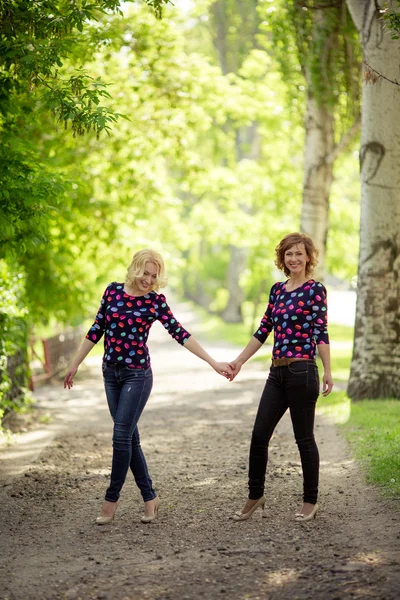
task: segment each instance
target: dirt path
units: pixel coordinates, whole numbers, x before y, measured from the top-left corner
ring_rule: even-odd
[[[283,419],[273,439],[267,489],[268,505],[267,519],[256,513],[249,522],[235,523],[229,518],[245,501],[248,446],[255,412],[267,371],[259,364],[249,364],[231,385],[174,343],[160,330],[153,334],[152,351],[155,387],[140,423],[142,442],[161,501],[160,520],[148,526],[139,523],[142,503],[131,477],[126,484],[114,525],[99,528],[94,523],[108,480],[111,457],[111,428],[97,367],[90,369],[68,397],[58,386],[41,389],[42,404],[53,401],[52,441],[24,471],[23,464],[32,459],[29,443],[0,451],[4,466],[0,480],[1,517],[0,598],[12,600],[23,599],[187,600],[229,598],[233,600],[316,600],[369,599],[394,600],[400,597],[400,518],[391,503],[381,500],[377,491],[366,485],[341,436],[327,420],[318,414],[316,432],[321,454],[321,509],[314,523],[302,525],[293,522],[293,514],[301,503],[301,468],[288,417]],[[222,359],[230,359],[235,353],[215,346],[211,351]],[[11,463],[18,465],[18,474],[12,476]]]

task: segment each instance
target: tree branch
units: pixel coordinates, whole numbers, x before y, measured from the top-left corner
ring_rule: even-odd
[[[339,8],[343,4],[343,0],[333,0],[329,3],[327,3],[315,4],[311,5],[306,2],[301,2],[302,7],[303,7],[309,10],[315,10],[331,8]]]
[[[355,135],[357,134],[360,128],[361,123],[361,119],[360,114],[353,124],[334,147],[331,153],[327,155],[326,160],[326,164],[332,164],[337,158],[346,148]]]
[[[391,83],[395,85],[400,86],[400,82],[396,80],[392,80],[376,70],[370,65],[365,61],[363,61],[363,63],[367,68],[378,76]],[[370,83],[375,83],[376,79],[374,80],[373,78],[369,77],[365,77],[367,83],[372,82]]]

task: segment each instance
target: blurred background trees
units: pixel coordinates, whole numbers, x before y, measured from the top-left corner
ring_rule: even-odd
[[[0,265],[1,393],[5,398],[8,389],[7,360],[21,349],[26,352],[28,337],[46,326],[52,329],[78,324],[96,309],[99,295],[109,280],[122,277],[133,252],[147,245],[161,250],[166,257],[172,283],[177,292],[233,323],[243,320],[243,306],[265,304],[270,285],[279,277],[272,264],[273,249],[283,234],[302,228],[316,239],[321,248],[324,279],[348,287],[357,273],[359,218],[358,131],[362,45],[345,1],[198,0],[170,5],[161,0],[136,3],[102,0],[0,1]],[[388,14],[396,25],[396,12]]]

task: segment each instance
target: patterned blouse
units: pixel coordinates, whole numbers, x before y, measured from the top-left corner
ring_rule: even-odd
[[[316,345],[323,344],[329,344],[329,338],[327,328],[327,299],[325,287],[320,283],[310,279],[301,286],[290,292],[286,290],[286,282],[278,282],[273,285],[270,292],[269,302],[259,327],[253,336],[263,344],[273,328],[274,330],[274,342],[272,358],[315,358]]]
[[[150,357],[148,348],[146,344],[150,329],[154,321],[159,320],[171,336],[182,345],[189,339],[190,335],[175,318],[167,303],[164,295],[152,291],[142,296],[130,296],[124,290],[124,283],[113,282],[109,284],[103,295],[98,313],[94,322],[85,337],[94,343],[98,342],[104,334],[104,351],[103,361],[110,363],[122,364],[135,369],[147,369],[150,365]]]

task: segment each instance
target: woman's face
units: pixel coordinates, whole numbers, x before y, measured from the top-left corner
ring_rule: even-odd
[[[153,262],[147,261],[145,265],[143,276],[135,278],[135,286],[141,293],[145,294],[151,291],[157,279],[158,273],[158,268]]]
[[[290,272],[291,276],[305,276],[306,266],[310,259],[307,254],[304,244],[300,243],[301,244],[296,244],[289,248],[285,253],[284,257],[284,261],[285,265]]]

